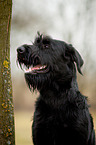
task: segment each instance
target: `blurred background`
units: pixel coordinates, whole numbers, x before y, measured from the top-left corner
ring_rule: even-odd
[[[53,38],[63,40],[67,42],[72,44],[78,50],[82,56],[84,60],[84,64],[82,68],[83,76],[78,74],[78,82],[80,91],[86,96],[88,96],[88,102],[91,106],[90,111],[93,116],[95,128],[96,128],[96,47],[95,49],[96,43],[96,0],[59,0],[27,0],[29,1],[23,0],[13,0],[13,4],[11,36],[11,69],[12,73],[13,91],[15,111],[15,116],[16,138],[16,145],[32,145],[31,136],[31,126],[33,115],[35,102],[37,97],[39,93],[37,92],[32,93],[28,88],[24,79],[24,72],[17,66],[16,61],[16,51],[17,47],[23,44],[32,44],[36,35],[37,31],[49,35]]]

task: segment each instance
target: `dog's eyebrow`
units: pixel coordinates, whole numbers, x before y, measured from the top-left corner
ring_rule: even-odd
[[[51,37],[42,35],[42,36],[41,38],[41,34],[40,36],[35,38],[34,44],[35,44],[44,43],[42,44],[50,43]]]
[[[50,44],[50,39],[44,38],[42,41],[43,44]]]

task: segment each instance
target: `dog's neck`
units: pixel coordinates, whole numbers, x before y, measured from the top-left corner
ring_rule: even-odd
[[[75,98],[77,91],[78,93],[78,86],[76,80],[77,79],[73,79],[71,83],[71,87],[69,88],[64,88],[66,87],[62,88],[59,88],[59,90],[54,90],[56,89],[56,85],[54,88],[50,86],[50,88],[46,88],[46,89],[43,88],[40,92],[40,96],[41,100],[43,100],[47,105],[51,107],[53,106],[53,109],[58,109],[62,108],[62,106],[66,105],[66,103],[71,97],[71,101],[73,97],[74,100],[74,96]]]
[[[66,83],[67,82],[65,82],[62,88],[61,85],[55,82],[51,82],[53,83],[51,85],[41,89],[40,91],[39,89],[39,91],[41,95],[42,96],[46,96],[46,94],[50,96],[54,95],[52,96],[56,95],[54,96],[60,96],[61,93],[62,95],[67,93],[65,92],[70,92],[70,89],[72,91],[73,90],[75,92],[79,91],[78,90],[78,86],[77,82],[76,77],[75,77],[70,80],[72,81],[70,81]]]

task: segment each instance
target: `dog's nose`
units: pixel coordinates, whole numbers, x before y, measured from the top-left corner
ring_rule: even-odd
[[[17,52],[20,54],[23,54],[25,51],[25,49],[22,45],[21,47],[17,48]]]

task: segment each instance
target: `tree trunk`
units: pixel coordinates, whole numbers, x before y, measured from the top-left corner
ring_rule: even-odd
[[[13,105],[12,88],[11,79],[10,62],[10,28],[11,24],[12,6],[12,0],[0,0],[0,145],[15,145],[14,120],[14,112]]]

